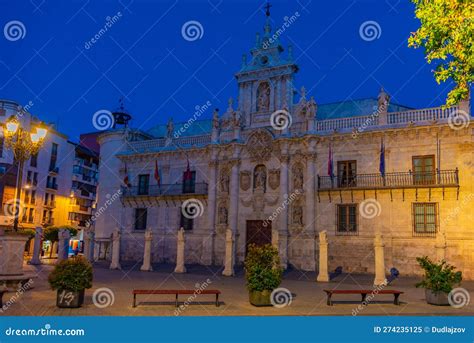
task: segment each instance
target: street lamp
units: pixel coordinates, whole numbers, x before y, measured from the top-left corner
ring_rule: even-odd
[[[46,126],[42,122],[38,124],[33,125],[31,133],[21,127],[20,123],[16,117],[12,115],[6,122],[4,126],[4,138],[5,146],[11,149],[15,159],[18,163],[18,174],[16,188],[16,192],[13,229],[15,232],[18,231],[18,227],[20,212],[21,189],[23,172],[23,164],[33,155],[37,154],[42,146],[48,131]]]

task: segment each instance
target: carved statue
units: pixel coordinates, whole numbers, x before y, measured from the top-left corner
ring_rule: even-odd
[[[309,118],[314,118],[316,115],[317,109],[317,105],[314,99],[314,97],[311,97],[307,105],[308,109],[307,114]]]
[[[390,96],[384,91],[383,87],[382,87],[378,96],[378,108],[380,112],[386,112],[390,100]]]
[[[264,166],[259,166],[255,168],[254,177],[254,189],[260,188],[265,189],[266,181],[266,171]]]
[[[228,193],[229,191],[229,187],[230,179],[227,171],[223,170],[221,173],[220,184],[220,191]]]
[[[173,120],[174,119],[170,118],[167,124],[167,137],[170,138],[171,138],[173,133],[174,127]]]
[[[293,224],[299,225],[303,225],[303,211],[301,206],[294,206],[293,209],[292,217],[293,219]]]
[[[213,128],[215,129],[219,129],[219,116],[218,109],[215,109],[213,113]]]
[[[304,179],[303,172],[301,167],[302,166],[298,164],[293,167],[293,183],[294,189],[303,189],[303,183]]]
[[[219,218],[219,224],[227,224],[228,222],[228,212],[225,206],[221,206],[219,209],[218,220]]]
[[[261,112],[262,111],[268,111],[270,106],[270,90],[269,86],[267,82],[264,82],[259,85],[257,92],[257,111]]]

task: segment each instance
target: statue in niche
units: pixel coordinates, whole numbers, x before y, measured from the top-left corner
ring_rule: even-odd
[[[293,224],[302,226],[303,224],[303,210],[301,206],[297,205],[293,207],[292,217],[293,221],[292,222]]]
[[[304,179],[303,172],[301,166],[301,165],[298,164],[294,166],[293,171],[293,183],[294,189],[303,189],[303,183]]]
[[[221,224],[227,224],[228,222],[228,212],[226,207],[225,206],[221,206],[219,209],[218,214],[218,223]]]
[[[173,133],[174,127],[173,120],[174,119],[170,118],[167,124],[167,137],[170,138],[171,138]]]
[[[220,191],[228,193],[229,191],[229,187],[230,179],[228,174],[227,171],[222,171],[220,181]]]
[[[267,82],[262,82],[259,86],[257,90],[257,110],[258,112],[267,111],[269,110],[270,102],[270,88]]]
[[[265,192],[266,178],[266,170],[265,166],[261,165],[256,167],[254,173],[254,189],[263,189]]]

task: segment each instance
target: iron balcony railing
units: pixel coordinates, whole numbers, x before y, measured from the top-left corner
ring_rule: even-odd
[[[396,172],[386,173],[383,177],[380,173],[366,174],[361,174],[338,176],[318,176],[318,190],[346,189],[372,189],[395,188],[413,188],[436,187],[459,187],[459,180],[458,169],[454,170],[438,170],[434,172],[422,173],[415,173],[411,171],[405,172]]]
[[[156,185],[145,187],[134,186],[128,187],[123,187],[123,195],[128,197],[133,196],[177,196],[190,194],[203,195],[207,195],[208,191],[208,187],[207,183],[181,184],[164,184],[160,186]]]

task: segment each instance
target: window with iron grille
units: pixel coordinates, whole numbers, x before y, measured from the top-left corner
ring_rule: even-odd
[[[426,185],[435,183],[435,159],[434,155],[426,155],[424,156],[413,156],[412,159],[413,174],[414,180],[414,184],[421,185]]]
[[[144,230],[146,229],[147,221],[147,209],[145,208],[136,208],[135,211],[135,230]]]
[[[413,219],[413,232],[414,236],[435,236],[438,229],[438,203],[412,203]]]
[[[336,235],[358,235],[357,205],[356,204],[338,204],[336,214],[337,218]]]

